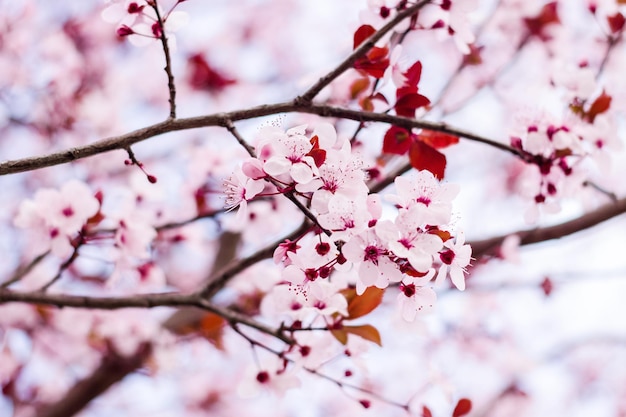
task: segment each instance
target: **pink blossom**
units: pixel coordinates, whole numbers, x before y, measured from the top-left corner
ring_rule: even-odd
[[[257,396],[263,391],[273,393],[280,397],[284,395],[287,390],[298,387],[302,384],[296,375],[294,369],[286,369],[283,361],[275,356],[267,359],[261,368],[254,367],[250,367],[247,372],[238,388],[239,395],[245,398],[252,398]]]
[[[455,242],[450,239],[444,243],[444,249],[439,252],[439,256],[441,263],[435,283],[440,284],[448,274],[453,284],[461,291],[465,289],[465,282],[464,275],[471,259],[471,247],[465,243],[464,233],[460,232],[456,237]]]
[[[415,207],[408,211],[400,213],[394,222],[387,220],[377,223],[376,228],[376,233],[383,241],[387,242],[388,247],[396,256],[407,259],[413,268],[421,272],[426,272],[432,267],[433,257],[442,246],[442,242],[438,235],[428,233],[420,228],[423,218],[420,218],[421,207]]]
[[[433,225],[445,224],[449,222],[452,209],[452,201],[459,192],[458,184],[440,183],[430,171],[423,170],[410,177],[396,177],[395,182],[397,195],[393,195],[387,196],[388,200],[396,204],[401,208],[408,209],[414,206],[418,205],[424,208],[423,214],[424,216],[423,221],[428,224]]]
[[[224,185],[226,197],[225,206],[229,211],[239,206],[237,216],[239,220],[247,215],[247,203],[266,188],[263,180],[250,179],[242,170],[236,170],[232,176],[224,181]],[[249,164],[247,169],[250,173],[254,172]]]
[[[403,319],[410,322],[415,320],[416,316],[432,310],[436,301],[436,294],[432,288],[427,285],[435,273],[431,270],[427,276],[408,282],[403,281],[400,285],[400,292],[397,297],[397,300]]]
[[[266,173],[278,179],[283,179],[287,182],[295,181],[296,183],[305,184],[312,180],[317,171],[314,159],[307,155],[313,146],[307,137],[304,135],[306,126],[302,125],[291,129],[284,133],[280,128],[268,127],[262,130],[259,135],[260,142],[257,148],[257,153],[264,162],[263,168]]]
[[[91,217],[98,213],[100,204],[86,184],[76,180],[72,180],[64,185],[60,191],[53,189],[42,189],[37,192],[32,200],[26,200],[21,204],[14,222],[17,227],[33,229],[42,240],[38,243],[42,248],[51,249],[55,255],[62,257],[68,256],[72,250],[71,240],[81,229]]]
[[[389,252],[384,242],[376,234],[373,229],[369,229],[351,238],[342,248],[342,252],[346,258],[356,266],[358,266],[358,277],[356,289],[358,294],[362,294],[367,287],[374,286],[381,288],[386,288],[390,282],[399,282],[402,278],[402,274],[396,264],[389,259]]]

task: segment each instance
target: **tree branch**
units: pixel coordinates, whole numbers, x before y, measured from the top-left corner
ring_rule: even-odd
[[[47,405],[40,410],[36,417],[64,417],[73,416],[84,408],[89,402],[103,393],[113,385],[138,368],[142,366],[143,362],[148,358],[151,352],[151,346],[147,343],[140,345],[137,351],[129,357],[122,356],[112,350],[103,357],[99,366],[90,376],[74,385],[57,403]]]
[[[626,198],[622,198],[613,203],[607,204],[593,211],[571,220],[552,226],[512,232],[507,234],[482,240],[471,242],[467,242],[472,246],[473,257],[478,258],[487,255],[491,255],[496,252],[506,237],[515,234],[521,237],[520,245],[527,245],[564,237],[589,228],[626,212]]]
[[[171,61],[169,45],[168,44],[168,40],[165,34],[165,23],[160,13],[156,0],[154,0],[152,7],[155,12],[158,23],[160,26],[160,34],[159,38],[161,42],[165,58],[166,64],[163,70],[166,72],[168,81],[169,101],[170,108],[169,119],[176,119],[176,90]]]
[[[363,122],[367,121],[387,123],[410,129],[414,128],[425,129],[446,133],[477,142],[483,143],[521,157],[520,153],[515,149],[505,144],[496,141],[449,125],[445,123],[420,120],[386,114],[354,110],[320,104],[296,104],[295,100],[271,105],[263,105],[247,109],[182,119],[172,119],[162,122],[118,136],[107,138],[88,145],[73,148],[41,156],[24,158],[0,163],[0,176],[35,170],[47,167],[54,166],[114,150],[125,149],[138,142],[166,133],[212,126],[226,127],[228,122],[251,119],[281,113],[287,113],[291,112],[315,114],[324,117],[334,117],[348,119]]]
[[[367,39],[357,48],[342,62],[334,69],[319,80],[301,96],[296,98],[295,102],[300,103],[308,103],[324,88],[328,85],[340,75],[347,70],[353,67],[354,63],[361,57],[365,55],[375,44],[379,40],[384,36],[402,21],[418,12],[424,6],[432,0],[423,0],[399,13],[385,25]]]

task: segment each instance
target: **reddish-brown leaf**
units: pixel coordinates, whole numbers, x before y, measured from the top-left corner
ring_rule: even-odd
[[[392,126],[386,133],[384,137],[382,149],[383,153],[388,153],[402,155],[407,153],[409,149],[410,145],[412,141],[410,132],[406,129],[396,126]]]
[[[609,16],[607,18],[608,23],[611,30],[613,34],[616,34],[623,30],[626,20],[624,16],[619,12],[618,11],[615,15]]]
[[[367,96],[362,98],[359,100],[359,105],[364,111],[368,111],[371,112],[375,110],[374,105],[371,96]]]
[[[384,290],[376,287],[369,287],[360,295],[356,295],[349,301],[347,311],[348,311],[348,315],[347,319],[355,319],[364,316],[372,311],[379,306],[382,301],[384,293]]]
[[[374,326],[365,324],[367,325],[349,326],[344,326],[343,330],[349,334],[353,334],[358,336],[364,339],[372,342],[378,344],[376,345],[382,346],[381,337],[379,332]]]
[[[354,34],[353,40],[354,40],[353,44],[353,48],[356,49],[360,45],[376,31],[371,25],[363,25],[358,28]]]
[[[369,87],[370,83],[370,79],[368,77],[364,77],[358,79],[353,82],[350,88],[350,93],[351,99],[355,99]]]
[[[440,229],[436,226],[428,226],[426,231],[427,233],[436,235],[440,237],[443,242],[445,242],[451,238],[452,237],[450,232],[448,231],[442,230]]]
[[[452,417],[459,417],[463,416],[467,414],[471,411],[472,407],[472,401],[466,398],[461,398],[458,402],[453,412]]]
[[[587,120],[591,123],[593,123],[597,115],[605,112],[609,109],[612,99],[612,97],[608,95],[603,91],[601,95],[593,102],[590,108],[586,113]]]
[[[331,329],[331,333],[342,345],[346,345],[348,340],[348,333],[343,329]]]
[[[463,65],[466,66],[475,65],[479,65],[483,62],[481,54],[484,47],[482,46],[477,46],[473,44],[468,45],[470,50],[463,58]]]
[[[459,138],[456,136],[440,132],[433,131],[429,130],[423,130],[418,136],[420,140],[437,149],[441,149],[459,142]]]
[[[411,165],[416,169],[421,170],[429,170],[437,179],[443,179],[446,165],[446,159],[444,155],[429,145],[421,141],[417,140],[412,142],[409,152],[409,157]]]
[[[557,11],[557,1],[551,2],[543,6],[539,14],[531,18],[525,18],[524,22],[527,28],[532,35],[543,37],[544,33],[543,32],[546,26],[555,23],[560,23]]]

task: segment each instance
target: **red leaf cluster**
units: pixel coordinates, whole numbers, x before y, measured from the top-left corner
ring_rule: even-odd
[[[393,126],[385,133],[382,152],[392,154],[403,155],[408,152],[411,165],[416,169],[421,170],[425,169],[433,173],[437,178],[442,179],[444,175],[446,164],[446,156],[437,150],[457,143],[459,141],[458,137],[434,131],[424,130],[419,134],[413,134],[408,130],[397,126]]]
[[[557,1],[551,2],[543,6],[541,10],[536,16],[529,18],[524,18],[524,22],[531,35],[537,36],[543,39],[547,37],[544,32],[546,27],[551,24],[558,24],[560,21],[557,11]]]
[[[363,72],[376,78],[382,78],[390,63],[388,55],[389,51],[387,47],[379,47],[373,46],[367,53],[366,55],[356,60],[354,64],[354,68]],[[361,25],[354,34],[354,50],[358,47],[376,31],[371,25]]]
[[[396,103],[394,107],[396,112],[399,116],[410,117],[415,117],[415,111],[419,108],[430,105],[430,99],[418,93],[418,84],[421,78],[422,66],[421,62],[417,61],[404,73],[405,81],[402,87],[398,88],[396,92]]]
[[[190,85],[197,90],[203,90],[211,92],[218,92],[228,86],[235,83],[236,81],[224,75],[210,66],[206,59],[200,54],[194,54],[188,58],[188,62],[187,62],[190,74],[189,81]]]

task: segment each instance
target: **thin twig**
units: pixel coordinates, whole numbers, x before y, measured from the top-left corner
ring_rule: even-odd
[[[165,34],[165,23],[162,18],[158,7],[157,0],[154,0],[152,7],[155,12],[158,24],[160,25],[160,36],[159,38],[161,42],[165,58],[166,64],[163,70],[167,73],[168,83],[170,112],[169,117],[171,119],[176,119],[176,90],[174,76],[172,70],[170,51],[167,38]]]
[[[44,292],[51,286],[58,281],[61,277],[64,271],[68,269],[77,258],[79,249],[85,242],[82,232],[78,235],[78,240],[75,242],[73,251],[69,258],[61,264],[57,273],[48,283],[41,287],[39,291]]]
[[[200,289],[199,293],[202,298],[210,299],[226,285],[231,279],[244,270],[262,260],[271,258],[276,248],[286,240],[293,240],[309,230],[310,224],[306,220],[300,227],[292,232],[288,235],[268,245],[247,257],[228,264],[223,270],[217,273],[214,279],[207,283],[204,287]]]
[[[254,149],[241,135],[238,131],[233,123],[230,119],[227,119],[224,124],[224,127],[234,136],[237,141],[246,151],[251,157],[256,158],[256,153]]]
[[[30,263],[23,267],[18,269],[16,273],[7,281],[1,284],[0,283],[0,288],[7,288],[14,283],[20,280],[25,276],[32,271],[32,269],[40,263],[50,252],[50,249],[34,258]]]
[[[418,11],[432,0],[423,0],[404,10],[399,13],[384,26],[368,38],[358,47],[343,61],[334,69],[320,79],[302,95],[294,100],[298,103],[308,103],[324,88],[348,69],[351,68],[358,59],[363,56],[384,36],[402,21],[418,12]]]

